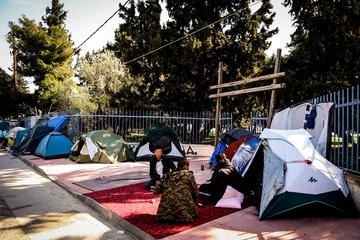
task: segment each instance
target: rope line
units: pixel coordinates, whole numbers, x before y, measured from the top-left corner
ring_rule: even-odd
[[[148,52],[140,56],[126,62],[123,64],[127,64],[137,60],[151,54],[160,50],[168,46],[180,41],[197,33],[213,25],[226,19],[251,7],[252,7],[261,2],[262,1],[257,1],[247,7],[245,7],[227,15],[223,17],[218,20],[213,22],[198,29],[184,36],[166,44]]]

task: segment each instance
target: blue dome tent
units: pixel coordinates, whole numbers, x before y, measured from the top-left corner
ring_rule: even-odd
[[[68,121],[69,119],[69,117],[66,117],[62,116],[60,117],[56,117],[49,120],[43,124],[43,126],[48,127],[52,127],[55,129],[52,131],[57,132],[61,132],[64,127]]]
[[[57,158],[68,157],[71,152],[71,147],[72,149],[73,144],[67,137],[60,133],[56,132],[51,132],[41,140],[35,152],[35,155],[37,155],[45,159],[52,159]]]

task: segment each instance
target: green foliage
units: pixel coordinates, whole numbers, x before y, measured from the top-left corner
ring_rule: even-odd
[[[46,8],[46,15],[42,18],[48,26],[46,27],[41,23],[37,24],[34,20],[31,20],[23,16],[19,20],[19,25],[9,21],[10,31],[7,36],[10,47],[17,50],[18,73],[25,77],[30,77],[34,79],[34,84],[40,88],[37,90],[38,102],[42,107],[47,108],[51,105],[56,108],[61,106],[62,103],[58,101],[54,103],[49,94],[53,92],[52,87],[58,85],[62,82],[67,81],[74,76],[74,72],[71,66],[72,57],[74,53],[72,48],[73,44],[67,31],[63,26],[66,18],[66,12],[62,10],[63,4],[59,4],[59,1],[53,0],[51,8]]]
[[[89,93],[87,88],[77,86],[75,82],[71,79],[66,79],[63,81],[49,81],[49,87],[48,91],[41,92],[41,98],[49,102],[52,106],[56,106],[56,110],[61,111],[65,110],[80,109],[83,113],[87,113],[92,112],[96,110],[96,106],[92,100],[92,96]]]
[[[49,27],[53,26],[64,27],[67,13],[68,12],[63,10],[64,4],[60,4],[59,1],[60,0],[52,0],[52,7],[46,7],[46,16],[43,16],[42,19]]]
[[[6,118],[15,114],[16,114],[16,97],[14,94],[14,90],[11,76],[7,74],[4,70],[0,69],[0,100],[2,103],[6,103],[0,109],[0,115],[2,118]]]
[[[23,79],[20,77],[19,79],[18,90],[15,90],[13,78],[9,75],[2,69],[0,67],[0,103],[4,103],[0,109],[0,118],[17,118],[19,113],[18,110],[20,105],[26,102],[31,105],[32,99],[30,95],[27,93],[26,88],[23,87]]]
[[[104,109],[108,107],[115,107],[126,108],[126,106],[131,107],[130,105],[127,105],[133,94],[140,95],[138,91],[138,85],[137,81],[141,82],[140,78],[131,77],[127,68],[115,55],[114,53],[108,50],[104,50],[103,52],[88,54],[83,58],[80,61],[78,65],[78,75],[83,86],[90,94],[92,102],[100,109]]]
[[[121,7],[120,18],[125,20],[125,23],[121,24],[115,32],[115,44],[109,47],[109,49],[114,51],[119,58],[124,62],[130,60],[159,46],[163,43],[161,37],[161,29],[160,20],[161,8],[157,0],[143,1],[136,2],[132,0],[129,8]],[[161,70],[159,55],[155,53],[155,54],[146,58],[128,65],[131,73],[135,77],[141,77],[137,83],[138,94],[128,99],[133,101],[130,105],[133,108],[142,108],[157,107],[159,103],[160,93],[163,89],[165,75],[161,78]]]
[[[209,92],[208,87],[217,83],[217,71],[219,61],[223,61],[225,67],[224,82],[231,81],[237,74],[245,78],[254,75],[265,60],[265,51],[270,45],[268,39],[276,33],[277,29],[270,30],[274,15],[271,11],[272,6],[268,0],[263,0],[260,7],[256,12],[251,13],[248,1],[180,1],[166,1],[166,6],[170,19],[165,25],[161,27],[160,20],[161,8],[158,0],[132,0],[129,7],[121,7],[120,17],[125,20],[115,32],[115,43],[108,47],[113,50],[119,58],[126,62],[174,40],[217,20],[228,13],[244,8],[245,10],[222,22],[205,29],[179,42],[132,62],[128,64],[131,73],[136,76],[143,76],[143,82],[139,87],[141,95],[134,99],[143,99],[142,103],[134,100],[133,106],[138,106],[152,108],[158,107],[165,110],[198,111],[210,110],[214,109],[214,101],[208,99]],[[243,103],[241,108],[233,110],[240,105],[234,106],[234,101],[238,101],[239,97],[224,100],[224,111],[237,111],[239,116],[243,114]],[[242,97],[240,102],[251,105],[251,98]]]
[[[292,35],[290,46],[291,50],[290,54],[284,60],[282,70],[286,71],[287,77],[287,88],[286,95],[283,91],[282,98],[283,103],[295,103],[312,98],[354,85],[359,84],[360,70],[360,27],[359,23],[360,15],[360,2],[356,0],[325,0],[319,1],[301,0],[284,0],[285,5],[289,7],[292,15],[295,21],[296,30]]]

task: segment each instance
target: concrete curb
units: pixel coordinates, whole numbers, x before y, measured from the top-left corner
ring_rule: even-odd
[[[7,153],[11,158],[17,158],[36,171],[42,176],[48,179],[56,184],[71,194],[72,196],[90,207],[100,214],[104,216],[105,219],[109,221],[113,224],[119,226],[136,238],[140,239],[149,240],[153,240],[157,239],[147,233],[138,228],[108,209],[103,206],[94,200],[75,191],[63,183],[46,174],[46,172],[44,171],[30,160],[25,158],[24,156],[12,156],[11,154]],[[167,238],[163,238],[164,240]]]

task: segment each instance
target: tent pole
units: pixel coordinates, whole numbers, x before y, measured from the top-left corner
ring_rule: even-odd
[[[271,92],[271,96],[269,114],[267,124],[267,128],[270,128],[271,124],[274,114],[276,98],[276,89],[273,89]],[[281,49],[277,49],[276,60],[275,59],[274,74],[281,72],[280,71],[281,53]],[[277,78],[274,78],[273,80],[273,84],[277,84]]]
[[[220,125],[220,120],[221,102],[221,98],[219,95],[217,98],[216,110],[215,125],[215,133],[214,146],[214,150],[217,148],[218,144],[219,133]],[[223,62],[219,62],[218,77],[218,85],[222,83],[223,73]],[[217,91],[218,96],[221,92],[221,88],[218,88]]]

